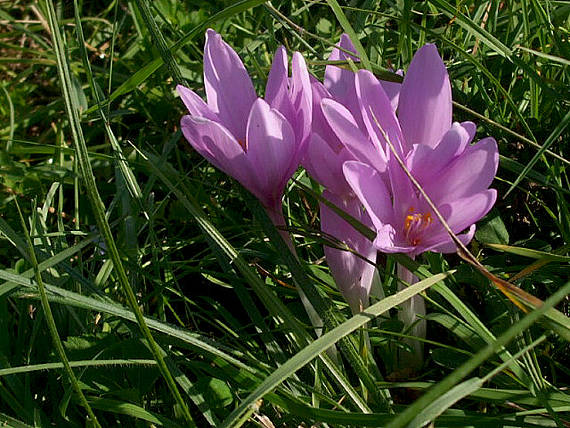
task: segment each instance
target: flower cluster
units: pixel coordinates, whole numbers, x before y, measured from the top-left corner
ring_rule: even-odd
[[[420,184],[452,230],[465,245],[473,238],[476,222],[490,210],[496,200],[496,191],[489,188],[498,167],[498,152],[495,140],[489,137],[471,145],[477,128],[472,122],[452,123],[451,86],[447,70],[434,45],[428,44],[417,51],[401,83],[380,81],[368,70],[353,71],[333,65],[327,65],[323,83],[309,75],[304,59],[299,52],[293,53],[290,76],[286,51],[282,46],[275,54],[263,98],[258,97],[246,69],[236,52],[213,30],[207,30],[204,54],[204,81],[207,103],[187,87],[178,86],[178,91],[189,112],[181,121],[182,130],[189,143],[211,163],[238,181],[258,198],[276,224],[283,224],[281,198],[285,185],[301,164],[324,188],[323,197],[376,231],[376,239],[371,243],[326,205],[321,204],[321,226],[323,231],[344,242],[368,262],[350,252],[324,247],[331,274],[354,312],[367,307],[377,251],[408,253],[412,258],[426,251],[455,252],[456,246],[428,203],[417,190],[397,160],[401,159],[411,174]],[[358,61],[354,47],[344,34],[328,59]]]

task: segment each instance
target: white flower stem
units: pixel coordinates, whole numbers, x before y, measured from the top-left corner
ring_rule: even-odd
[[[416,295],[401,305],[401,309],[398,314],[398,318],[404,323],[405,330],[408,335],[417,337],[422,339],[426,337],[426,321],[420,317],[425,315],[425,302],[422,296]],[[400,370],[405,368],[415,370],[420,369],[424,362],[423,353],[423,343],[418,340],[412,339],[405,339],[405,343],[411,348],[412,352],[408,352],[402,351],[399,353],[398,364]],[[409,285],[417,282],[418,278],[402,265],[397,264],[397,274],[400,279]],[[398,290],[403,290],[406,286],[400,282],[398,284]],[[410,325],[413,328],[409,329]]]

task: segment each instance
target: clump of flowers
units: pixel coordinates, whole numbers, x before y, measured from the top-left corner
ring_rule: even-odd
[[[266,88],[265,99],[257,97],[250,78],[237,54],[212,30],[207,30],[204,56],[204,75],[207,103],[189,89],[179,85],[178,90],[190,114],[182,118],[182,132],[192,146],[215,166],[236,179],[259,199],[276,225],[284,224],[281,201],[284,187],[301,162],[311,176],[325,187],[323,197],[357,219],[375,228],[376,238],[371,243],[325,204],[321,204],[321,227],[323,231],[344,242],[368,261],[346,251],[325,246],[325,254],[333,277],[354,313],[366,308],[374,273],[377,250],[387,253],[406,253],[413,258],[427,251],[447,253],[457,251],[456,246],[429,203],[416,188],[398,161],[402,161],[408,171],[421,186],[451,229],[465,245],[474,237],[476,222],[490,210],[496,199],[496,191],[489,188],[498,167],[498,152],[495,140],[489,137],[471,145],[477,129],[472,122],[452,123],[451,87],[447,70],[435,46],[431,44],[424,45],[414,56],[402,84],[379,81],[369,70],[355,72],[332,65],[327,66],[323,83],[309,76],[303,57],[297,52],[293,53],[291,77],[288,72],[288,61],[285,48],[279,48],[274,57]],[[425,337],[424,304],[421,296],[416,296],[401,308],[400,318],[408,326],[414,325],[411,334]],[[344,34],[329,59],[357,61],[354,46]],[[417,367],[422,361],[422,346],[417,342],[409,342],[416,354],[406,363]],[[402,266],[398,266],[398,275],[403,282],[411,283],[418,280]]]
[[[416,53],[404,78],[399,96],[397,113],[379,81],[369,71],[361,70],[356,74],[355,85],[364,127],[345,106],[331,99],[322,101],[323,111],[328,123],[347,148],[357,159],[345,162],[342,166],[346,180],[370,217],[377,234],[373,244],[376,249],[386,253],[406,253],[414,257],[426,251],[455,252],[456,246],[428,203],[418,191],[397,161],[388,142],[405,163],[406,167],[433,202],[451,229],[465,245],[474,237],[476,222],[490,210],[496,199],[496,190],[488,188],[494,178],[498,164],[498,151],[495,139],[488,137],[471,146],[477,128],[472,122],[452,123],[451,88],[447,71],[434,45],[425,45]],[[419,295],[402,312],[402,319],[407,325],[417,321],[417,314],[426,313]],[[425,335],[425,323],[420,320],[412,332],[419,337]],[[400,269],[400,276],[409,283],[416,279]],[[417,350],[421,361],[421,346],[416,346]]]

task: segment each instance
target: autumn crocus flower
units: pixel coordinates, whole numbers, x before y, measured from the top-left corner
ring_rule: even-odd
[[[179,84],[177,89],[190,114],[183,117],[181,121],[182,132],[192,147],[215,166],[238,181],[260,200],[275,224],[283,225],[281,198],[286,183],[298,167],[306,149],[310,131],[312,103],[309,77],[304,59],[298,52],[294,53],[292,61],[292,77],[288,75],[287,55],[283,46],[277,50],[267,84],[265,99],[257,97],[251,80],[239,56],[213,29],[206,32],[204,55],[204,81],[207,103],[191,90]]]
[[[180,84],[177,89],[190,114],[183,117],[181,121],[182,132],[193,148],[215,166],[238,181],[260,200],[276,227],[285,225],[281,199],[285,185],[298,167],[306,149],[310,133],[312,113],[312,98],[309,76],[304,59],[298,52],[293,53],[291,78],[288,72],[288,60],[284,46],[280,47],[275,54],[266,87],[265,99],[257,97],[253,84],[239,56],[215,31],[209,29],[206,33],[204,53],[204,81],[207,103],[198,95]],[[320,328],[322,321],[301,289],[297,287],[303,304],[314,326]],[[289,235],[283,229],[280,233],[294,254],[295,250]]]
[[[344,178],[342,167],[346,161],[356,159],[332,130],[322,112],[321,101],[328,98],[333,99],[349,108],[361,122],[355,88],[355,73],[334,65],[328,65],[325,70],[324,84],[312,78],[313,113],[311,138],[308,149],[302,164],[311,176],[326,188],[323,197],[364,223],[371,224],[370,219],[363,209],[362,205]],[[347,222],[322,202],[320,208],[321,230],[346,244],[353,252],[325,246],[324,250],[327,262],[335,282],[354,313],[358,312],[367,307],[375,269],[376,251],[371,242],[365,238]],[[357,62],[356,51],[348,36],[344,33],[329,57],[329,61],[349,60]],[[396,106],[400,83],[383,82],[386,90],[390,92]]]
[[[498,164],[498,150],[494,138],[486,138],[475,144],[470,144],[475,135],[476,127],[472,122],[452,123],[452,109],[451,88],[447,71],[434,45],[426,45],[416,53],[405,76],[399,96],[397,114],[393,110],[389,97],[377,79],[369,71],[361,70],[356,74],[355,85],[362,123],[352,114],[351,110],[333,100],[322,100],[323,112],[331,128],[357,160],[344,162],[343,169],[346,180],[370,216],[377,233],[374,245],[378,250],[388,253],[408,253],[412,258],[426,251],[447,253],[457,251],[456,246],[428,203],[417,190],[396,160],[388,144],[389,140],[407,168],[433,202],[451,229],[464,244],[470,243],[475,231],[475,223],[491,209],[496,199],[496,191],[488,188],[494,177]],[[417,321],[416,315],[425,311],[421,297],[416,295],[403,309],[401,318],[408,324]],[[416,357],[410,362],[417,367],[422,363],[421,346],[414,342]],[[399,276],[409,284],[417,279],[399,266]],[[412,332],[418,336],[425,336],[425,323],[420,321]]]
[[[312,78],[313,116],[311,138],[307,153],[302,164],[310,175],[331,192],[341,196],[354,195],[343,174],[342,167],[345,161],[359,159],[347,147],[343,138],[339,138],[327,122],[321,107],[322,100],[331,99],[345,107],[360,127],[365,128],[358,99],[355,81],[356,75],[353,71],[333,65],[326,65],[323,84]],[[334,48],[329,57],[328,61],[343,61],[350,60],[357,63],[356,51],[348,35],[342,34],[338,47]],[[393,109],[397,107],[401,83],[378,81],[388,95]],[[369,150],[374,151],[373,143],[369,142]]]
[[[392,110],[390,101],[380,83],[370,72],[362,70],[357,73],[356,84],[359,104],[365,126],[359,126],[348,109],[332,100],[323,100],[323,111],[332,129],[358,160],[345,162],[343,167],[346,180],[365,207],[372,220],[377,233],[374,245],[378,250],[388,253],[404,252],[414,256],[426,251],[449,252],[457,251],[455,245],[423,197],[419,194],[390,151],[386,139],[390,140],[412,174],[435,204],[454,233],[467,232],[458,236],[465,245],[473,238],[476,222],[490,210],[496,199],[496,191],[488,188],[494,177],[498,164],[498,152],[495,140],[489,137],[471,145],[476,129],[472,122],[452,123],[451,89],[447,71],[434,45],[426,45],[416,53],[402,84],[397,115]],[[361,150],[368,140],[374,143],[374,152]]]

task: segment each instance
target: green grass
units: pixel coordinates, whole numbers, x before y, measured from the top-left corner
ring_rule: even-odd
[[[569,292],[570,224],[568,167],[570,107],[570,4],[547,0],[484,1],[293,1],[289,2],[144,0],[99,2],[17,1],[0,3],[0,369],[0,423],[13,427],[49,426],[128,426],[270,426],[263,418],[278,426],[420,426],[436,418],[435,426],[567,426],[570,422]],[[491,275],[519,286],[514,298],[518,303],[538,299],[545,303],[537,309],[527,303],[523,312],[486,277],[456,255],[426,254],[414,261],[399,255],[379,257],[378,270],[388,298],[374,303],[366,313],[352,318],[324,262],[318,219],[318,187],[301,169],[287,187],[284,202],[300,259],[293,258],[260,207],[239,185],[203,160],[182,138],[178,123],[185,110],[173,88],[178,81],[203,94],[202,57],[204,31],[214,27],[241,56],[261,95],[274,50],[280,45],[303,54],[313,75],[322,80],[326,58],[343,31],[357,37],[364,66],[383,76],[388,68],[407,68],[414,52],[426,42],[436,43],[451,75],[455,120],[473,120],[478,124],[477,139],[494,135],[502,157],[494,184],[500,196],[493,211],[481,222],[469,250]],[[408,336],[397,319],[397,307],[404,297],[422,292],[426,297],[428,327],[425,364],[417,373],[399,371],[395,356]],[[325,320],[326,333],[316,339],[293,284],[301,286]],[[422,281],[397,294],[395,262],[414,270]],[[340,364],[325,350],[335,343]],[[367,335],[372,346],[368,353],[361,349]]]

